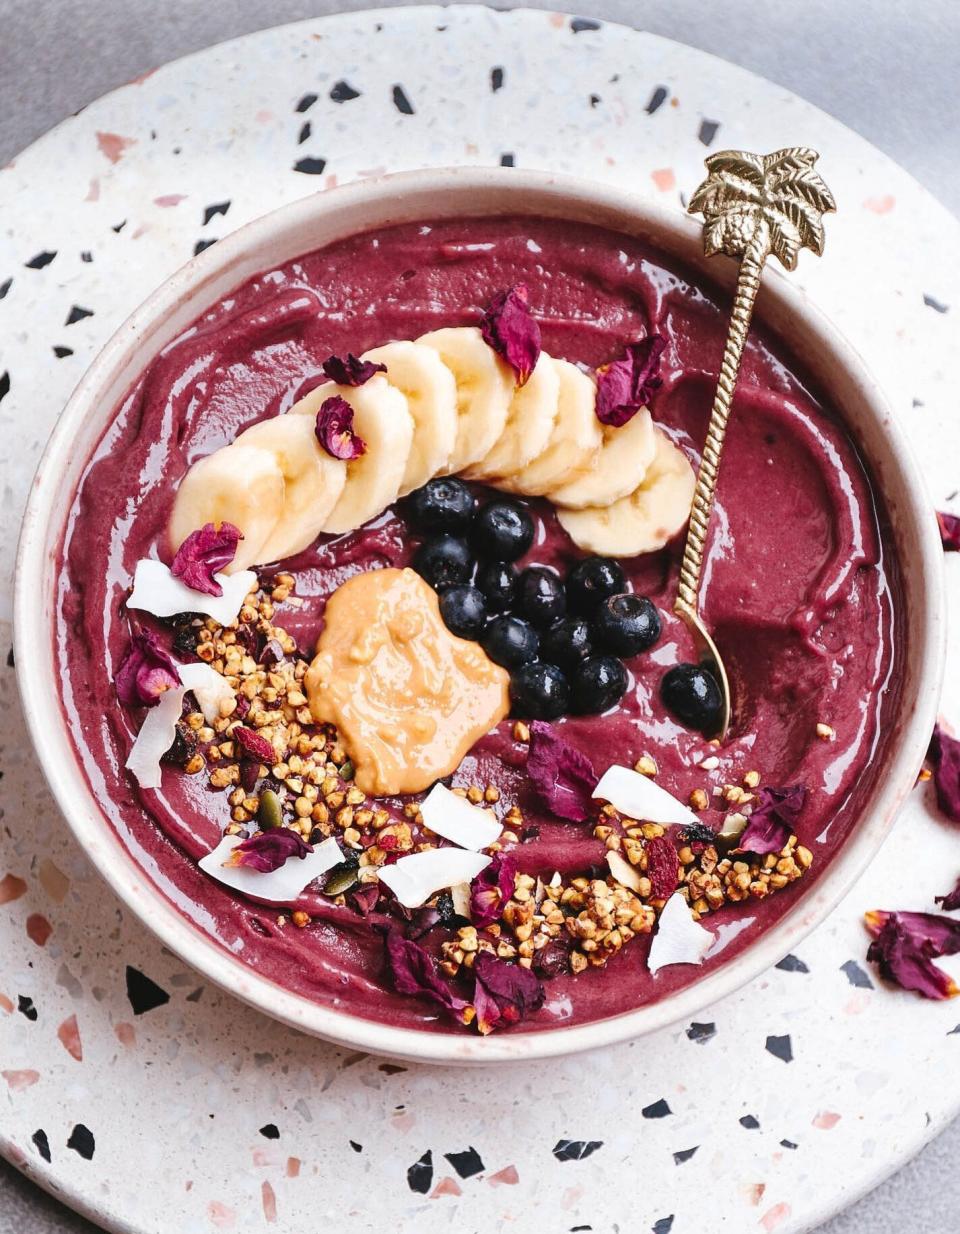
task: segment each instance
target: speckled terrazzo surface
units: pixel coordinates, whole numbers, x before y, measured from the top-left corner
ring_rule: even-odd
[[[877,1179],[955,1112],[957,1099],[943,1079],[955,1065],[957,1010],[876,989],[864,963],[859,910],[872,905],[927,907],[960,865],[957,842],[919,794],[867,878],[824,928],[767,978],[673,1031],[595,1057],[493,1074],[417,1069],[349,1055],[284,1031],[202,985],[114,905],[37,789],[37,767],[19,743],[11,672],[4,673],[4,827],[0,845],[0,1058],[5,1150],[44,1184],[61,1188],[108,1225],[137,1230],[290,1229],[325,1220],[363,1231],[391,1222],[431,1229],[506,1228],[535,1209],[541,1227],[679,1231],[703,1228],[701,1190],[709,1186],[714,1229],[803,1230]],[[0,208],[12,234],[0,236],[0,344],[0,415],[14,464],[5,480],[4,570],[32,463],[57,410],[86,361],[131,306],[202,241],[316,185],[304,175],[345,179],[382,166],[501,160],[591,174],[671,199],[698,177],[705,141],[772,147],[797,135],[818,146],[844,211],[832,222],[829,258],[800,275],[867,355],[910,425],[937,501],[954,491],[944,357],[955,351],[956,225],[897,170],[822,115],[735,70],[655,40],[541,14],[497,15],[461,9],[375,17],[351,17],[268,34],[169,68],[95,106],[0,174]],[[920,210],[920,240],[906,246],[904,218]],[[448,107],[453,58],[463,59],[454,107]],[[56,178],[57,197],[34,189]]]

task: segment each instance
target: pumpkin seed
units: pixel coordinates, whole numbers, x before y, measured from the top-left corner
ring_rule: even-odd
[[[323,888],[325,894],[329,896],[339,895],[351,889],[358,882],[358,861],[354,859],[347,859],[331,869]]]
[[[283,821],[280,799],[273,790],[265,789],[260,795],[260,802],[258,812],[258,821],[260,826],[263,831],[280,827]]]
[[[339,771],[339,775],[343,781],[349,781],[353,779],[355,772],[353,763],[349,759],[343,763]]]

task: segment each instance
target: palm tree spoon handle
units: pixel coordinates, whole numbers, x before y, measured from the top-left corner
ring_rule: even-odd
[[[819,155],[809,148],[796,147],[759,155],[743,151],[721,151],[705,160],[709,175],[692,195],[688,210],[704,216],[704,251],[708,257],[720,252],[740,258],[740,267],[731,317],[695,489],[674,610],[691,630],[700,659],[709,662],[722,693],[719,730],[710,736],[724,737],[730,724],[732,702],[728,676],[720,654],[700,613],[700,587],[705,548],[726,431],[764,263],[772,253],[787,270],[794,270],[801,247],[821,254],[824,241],[822,214],[836,209],[833,195],[814,168]]]

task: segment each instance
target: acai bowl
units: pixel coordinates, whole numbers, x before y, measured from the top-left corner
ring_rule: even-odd
[[[844,893],[877,848],[917,774],[934,721],[943,645],[939,539],[921,483],[879,393],[852,350],[780,277],[766,278],[731,423],[706,578],[704,608],[733,671],[738,713],[729,742],[712,746],[695,708],[664,704],[662,678],[694,655],[672,608],[679,551],[723,339],[731,270],[704,257],[697,225],[611,189],[516,171],[461,169],[389,177],[312,197],[245,227],[176,273],[119,331],[76,390],[43,458],[24,525],[17,577],[17,665],[30,727],[61,808],[96,867],[167,945],[225,988],[288,1023],[344,1044],[422,1060],[476,1062],[549,1056],[623,1039],[686,1017],[776,962]]]

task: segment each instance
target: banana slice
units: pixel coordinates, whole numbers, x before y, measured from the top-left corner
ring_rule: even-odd
[[[557,508],[557,519],[577,546],[588,552],[611,557],[635,556],[660,549],[680,531],[688,520],[695,486],[695,475],[684,454],[661,431],[654,429],[655,453],[641,485],[631,494],[607,506],[576,510]]]
[[[656,446],[653,423],[648,408],[641,408],[625,426],[602,428],[602,444],[589,469],[565,484],[552,489],[547,495],[554,505],[575,509],[610,505],[633,492],[642,484],[646,472],[653,458]]]
[[[505,490],[531,496],[541,496],[583,472],[590,464],[602,444],[601,426],[595,415],[595,386],[593,380],[570,362],[560,359],[552,359],[559,383],[557,417],[552,429],[551,438],[540,455],[524,467],[512,473],[505,472],[496,479],[496,486]]]
[[[547,353],[541,352],[539,359],[526,384],[516,389],[509,405],[507,422],[500,438],[484,458],[463,473],[467,479],[487,480],[502,474],[515,475],[540,456],[550,441],[558,415],[560,380],[555,362]]]
[[[198,460],[190,469],[181,482],[175,498],[168,529],[171,548],[175,552],[189,534],[208,523],[227,521],[238,527],[243,534],[235,556],[223,572],[231,574],[264,560],[260,552],[283,514],[284,498],[284,477],[273,451],[247,445],[241,446],[234,443]]]
[[[406,397],[414,423],[414,436],[399,493],[401,497],[420,487],[445,468],[454,450],[458,431],[457,385],[453,375],[434,348],[407,341],[396,341],[368,351],[360,358],[387,366],[386,378],[389,384],[399,389]]]
[[[313,422],[305,416],[288,414],[274,417],[250,427],[239,435],[233,448],[251,446],[272,452],[284,477],[284,495],[282,512],[274,528],[260,549],[257,558],[258,564],[281,560],[303,551],[318,537],[341,496],[346,482],[346,463],[325,453],[316,438]]]
[[[380,373],[359,387],[350,387],[327,383],[312,391],[292,407],[289,414],[309,416],[313,419],[324,401],[334,395],[343,398],[354,410],[353,430],[366,444],[366,453],[346,463],[346,484],[332,512],[327,518],[323,530],[330,533],[340,534],[355,530],[380,513],[397,498],[405,473],[414,435],[414,423],[405,395]]]
[[[513,372],[483,340],[480,330],[475,327],[450,327],[428,333],[415,340],[420,344],[434,349],[453,374],[457,385],[458,409],[458,430],[455,446],[444,470],[445,474],[458,473],[477,463],[488,454],[503,433],[515,387]]]

